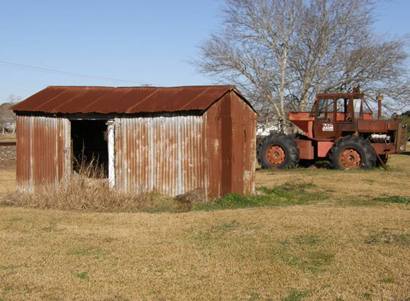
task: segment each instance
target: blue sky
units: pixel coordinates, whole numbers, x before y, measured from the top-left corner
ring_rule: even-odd
[[[149,84],[165,86],[213,83],[213,79],[200,74],[190,62],[198,55],[198,47],[210,34],[218,29],[221,19],[221,10],[224,0],[177,0],[171,1],[107,0],[72,0],[68,1],[56,0],[33,0],[29,1],[7,0],[0,2],[0,102],[5,101],[11,94],[24,98],[49,85],[104,85],[119,86]],[[410,33],[410,0],[387,0],[377,4],[375,30],[382,35],[396,36]],[[65,74],[28,66],[38,66],[69,72]]]

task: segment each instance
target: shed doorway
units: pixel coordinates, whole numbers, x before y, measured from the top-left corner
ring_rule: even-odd
[[[87,176],[93,178],[108,178],[108,153],[107,120],[71,120],[72,159],[73,171]]]

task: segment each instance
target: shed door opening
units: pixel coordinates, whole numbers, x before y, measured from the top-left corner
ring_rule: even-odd
[[[107,129],[106,120],[71,120],[71,131],[73,162],[73,171],[84,174],[90,177],[104,178],[108,178],[108,154]]]

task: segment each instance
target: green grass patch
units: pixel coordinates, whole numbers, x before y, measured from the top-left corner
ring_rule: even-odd
[[[323,241],[318,235],[310,234],[306,234],[304,235],[299,235],[284,241],[280,241],[278,247],[274,251],[274,258],[280,260],[284,263],[291,266],[302,270],[306,272],[316,273],[323,270],[333,262],[334,254],[324,249],[322,245]]]
[[[365,243],[370,244],[393,244],[403,246],[410,246],[410,234],[404,233],[392,233],[388,231],[381,231],[383,232],[374,233],[370,234],[365,241]]]
[[[226,235],[230,234],[233,231],[239,228],[240,224],[237,221],[233,220],[234,221],[218,224],[210,227],[209,229],[196,231],[192,234],[191,238],[196,242],[202,245],[208,245],[214,243],[218,241],[225,240]]]
[[[308,234],[306,235],[300,235],[295,237],[294,240],[297,244],[303,245],[307,245],[312,246],[319,244],[323,241],[322,240],[318,235]]]
[[[73,248],[68,251],[67,254],[67,255],[76,256],[83,257],[81,256],[86,256],[93,257],[98,259],[104,256],[105,254],[104,250],[100,249],[102,248],[86,247],[76,247],[78,248]]]
[[[77,272],[76,271],[75,276],[78,278],[82,280],[89,280],[89,276],[88,272],[84,272],[84,271],[82,272]]]
[[[390,284],[394,283],[394,278],[390,276],[385,276],[387,277],[382,278],[381,282],[383,283]]]
[[[300,301],[307,297],[308,293],[305,291],[301,291],[296,289],[292,289],[286,297],[282,298],[282,301]]]
[[[208,211],[212,210],[231,209],[252,207],[275,206],[281,206],[300,205],[312,203],[327,198],[327,194],[323,192],[312,191],[316,186],[310,183],[296,184],[287,183],[273,188],[262,187],[258,188],[258,193],[255,195],[250,195],[244,196],[236,194],[229,194],[212,202],[194,204],[193,210],[203,210]]]
[[[384,196],[375,198],[374,197],[374,201],[389,203],[405,204],[406,205],[410,204],[410,197],[402,196]]]
[[[294,252],[291,250],[288,251],[282,249],[274,255],[286,264],[304,271],[312,273],[317,273],[323,271],[327,266],[331,264],[334,258],[334,254],[326,251],[310,251]]]

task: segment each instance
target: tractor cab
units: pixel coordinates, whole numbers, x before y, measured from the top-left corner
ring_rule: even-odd
[[[325,140],[337,138],[341,136],[343,132],[348,133],[352,133],[356,132],[359,124],[370,122],[373,120],[373,111],[366,100],[364,95],[359,89],[355,89],[352,93],[322,93],[318,94],[310,112],[290,112],[288,117],[290,121],[294,123],[299,128],[310,138],[321,140]],[[377,119],[381,118],[381,96],[378,99],[378,110]]]
[[[364,94],[359,92],[352,93],[330,93],[318,94],[310,115],[316,118],[316,119],[334,122],[351,122],[355,119],[371,120],[373,117],[373,112],[364,97]]]
[[[340,132],[355,132],[358,120],[373,120],[373,112],[365,99],[364,94],[357,89],[356,89],[351,93],[324,93],[318,94],[309,116],[314,119],[313,130],[313,138],[322,139],[334,138],[340,136]]]

